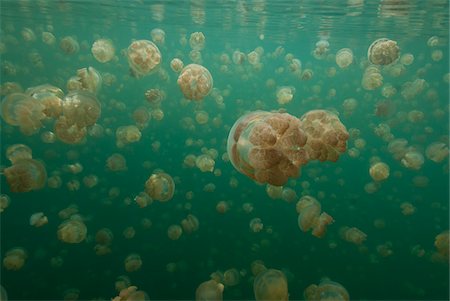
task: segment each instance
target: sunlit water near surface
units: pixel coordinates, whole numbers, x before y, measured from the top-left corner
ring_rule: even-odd
[[[10,197],[9,205],[1,213],[1,284],[11,300],[109,300],[119,295],[115,281],[123,275],[153,300],[194,299],[197,287],[214,273],[224,286],[223,300],[254,299],[252,263],[260,259],[266,267],[283,271],[287,281],[290,300],[305,300],[305,288],[326,278],[343,285],[352,300],[449,300],[448,230],[449,226],[449,2],[441,0],[425,1],[350,0],[334,1],[67,1],[0,1],[1,30],[0,35],[2,115],[1,132],[1,170],[12,165],[5,152],[13,144],[24,144],[32,150],[32,157],[44,165],[48,177],[44,187],[27,192],[15,192],[2,171],[0,192]],[[287,112],[298,119],[308,111],[320,109],[335,113],[349,133],[346,150],[336,162],[312,160],[302,167],[300,176],[289,179],[281,189],[258,183],[238,171],[229,160],[227,141],[230,130],[240,117],[255,110]],[[46,84],[61,88],[63,102],[73,87],[77,69],[93,67],[103,79],[95,95],[101,107],[98,118],[86,127],[86,136],[77,144],[55,137],[57,117],[43,119],[28,133],[21,124],[31,119],[8,122],[4,104],[8,94]],[[213,89],[201,101],[186,100],[177,82],[179,74],[170,67],[174,58],[206,67],[213,78]],[[334,221],[321,239],[299,229],[296,202],[303,196],[313,196]],[[129,62],[127,48],[136,40],[153,40],[161,55],[161,63],[151,74],[139,74]],[[162,171],[174,179],[174,197],[164,202],[156,200],[145,206],[137,201],[151,175]],[[389,65],[370,66],[367,49],[380,37],[397,42],[399,58]],[[87,227],[87,236],[77,243],[65,243],[58,231],[66,219],[78,220]],[[91,50],[95,41],[108,38],[115,50],[111,60],[101,63]],[[123,145],[115,136],[119,127],[136,125],[141,135],[137,141]],[[378,182],[368,171],[378,161],[388,164],[389,176]],[[367,236],[360,244],[345,240],[344,227],[357,228]],[[17,247],[25,251],[25,260],[14,271],[7,253]],[[204,172],[189,160],[206,153],[215,164]],[[107,158],[118,153],[126,159],[126,169],[113,172]],[[343,48],[351,49],[351,65],[342,69],[335,55]],[[43,211],[49,222],[38,228],[29,224],[30,215]],[[190,214],[198,219],[198,229],[189,234],[182,222]],[[132,272],[125,262],[130,254],[139,254],[142,265]],[[102,246],[98,231],[107,227],[114,238]],[[160,103],[147,100],[150,88],[164,96]],[[204,35],[204,48],[191,39],[198,31]],[[170,238],[174,224],[185,230],[180,237]],[[63,216],[62,210],[77,207],[74,217]],[[292,98],[281,98],[280,88],[287,88]],[[164,41],[156,34],[160,28],[165,35]],[[170,192],[170,185],[166,183],[162,192]],[[366,70],[377,71],[373,78]],[[96,185],[88,187],[93,177]]]

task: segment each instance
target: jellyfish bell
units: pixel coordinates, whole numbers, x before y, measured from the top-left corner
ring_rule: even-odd
[[[220,283],[215,280],[210,280],[208,281],[203,282],[197,287],[196,291],[196,295],[195,300],[198,301],[219,301],[223,300],[223,295],[224,285]]]
[[[305,289],[304,294],[306,301],[328,301],[332,300],[337,301],[349,301],[350,299],[349,295],[346,289],[342,285],[327,278],[321,280],[319,285],[312,284]]]
[[[181,71],[179,76],[177,82],[185,98],[192,100],[199,101],[201,100],[210,93],[213,87],[213,79],[209,71],[204,67],[200,65],[196,64],[189,64]]]
[[[148,195],[153,199],[158,201],[163,202],[169,201],[173,197],[175,188],[175,184],[172,178],[169,174],[162,172],[156,172],[151,175],[148,179],[145,184],[145,190]]]
[[[396,41],[390,40],[386,38],[381,38],[374,41],[370,46],[368,50],[368,58],[371,63],[377,65],[387,65],[391,64],[396,61],[399,57],[400,53],[400,49],[398,46]]]
[[[31,215],[29,222],[30,225],[36,227],[40,227],[48,223],[48,219],[47,216],[45,216],[43,212],[39,212]]]
[[[57,233],[58,239],[66,243],[74,244],[79,243],[86,239],[87,232],[87,228],[85,224],[81,221],[72,217],[71,219],[66,220],[59,225]]]
[[[256,301],[263,300],[274,300],[283,300],[287,301],[289,297],[288,289],[288,285],[286,277],[282,271],[274,269],[268,269],[261,272],[256,276],[253,285],[254,293]]]
[[[11,192],[26,192],[43,188],[46,182],[47,178],[47,173],[45,168],[43,164],[39,161],[32,159],[22,159],[9,167],[4,169],[3,172],[9,185]]]
[[[111,40],[107,39],[97,39],[93,44],[91,50],[92,54],[97,61],[101,63],[105,63],[111,61],[114,57],[115,53],[115,49],[113,44]]]
[[[128,48],[127,52],[127,56],[130,68],[132,74],[139,78],[140,77],[147,75],[155,71],[161,62],[162,58],[160,51],[156,45],[152,42],[147,40],[138,40],[131,43]]]

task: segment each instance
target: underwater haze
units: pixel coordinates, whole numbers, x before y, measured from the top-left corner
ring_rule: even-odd
[[[0,152],[1,300],[449,300],[449,0],[252,0],[128,1],[0,0],[0,40],[1,148]]]

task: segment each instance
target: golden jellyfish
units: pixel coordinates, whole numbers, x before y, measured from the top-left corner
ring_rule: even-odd
[[[11,200],[9,196],[5,194],[0,194],[0,213],[1,213],[7,208],[8,208],[11,202]]]
[[[408,202],[403,202],[400,206],[402,214],[406,216],[413,215],[415,213],[416,209],[416,207],[410,203]]]
[[[295,92],[295,88],[290,86],[284,86],[278,88],[276,94],[277,101],[280,105],[284,105],[290,103],[292,100],[294,96]]]
[[[60,49],[66,54],[70,55],[74,54],[78,52],[80,47],[78,42],[72,37],[68,36],[63,38],[62,38],[59,45]]]
[[[424,158],[422,154],[418,151],[414,150],[410,150],[406,152],[401,160],[401,164],[405,167],[409,169],[416,170],[420,170],[424,162]]]
[[[200,110],[201,111],[197,111],[195,117],[196,122],[201,125],[207,124],[209,119],[209,115],[206,111]]]
[[[128,255],[124,261],[125,270],[128,272],[134,272],[140,269],[142,265],[142,261],[141,256],[135,253],[131,253],[133,254]]]
[[[154,42],[159,45],[164,45],[165,41],[165,34],[164,30],[163,30],[159,28],[154,28],[156,29],[152,29],[150,33],[153,42]]]
[[[227,270],[223,273],[223,284],[226,286],[234,286],[239,284],[241,277],[241,276],[239,272],[236,268],[232,268]]]
[[[219,201],[216,205],[216,211],[221,214],[225,214],[229,210],[230,206],[228,202],[224,201]]]
[[[99,180],[97,176],[92,174],[88,175],[83,177],[83,184],[88,188],[92,188],[96,186],[99,182]]]
[[[196,295],[195,300],[198,301],[219,301],[223,300],[223,295],[224,285],[220,283],[215,280],[210,280],[208,281],[203,282],[197,287],[196,291]]]
[[[153,42],[146,40],[138,40],[131,43],[127,51],[127,55],[130,68],[132,74],[138,78],[144,76],[153,72],[160,65],[162,58],[161,54],[157,46]]]
[[[179,225],[170,225],[167,230],[167,234],[169,238],[169,239],[174,240],[178,240],[181,236],[183,232],[183,230],[181,226]]]
[[[114,237],[113,233],[112,232],[109,228],[103,228],[99,230],[98,230],[95,236],[95,240],[97,244],[105,245],[109,245],[111,244]]]
[[[431,59],[436,62],[440,61],[441,59],[442,61],[443,55],[444,55],[442,50],[438,49],[437,50],[433,50],[431,54]]]
[[[288,187],[284,187],[282,191],[281,198],[285,201],[289,203],[291,203],[295,201],[298,198],[296,193],[293,189]]]
[[[274,269],[268,269],[259,273],[255,278],[253,285],[254,293],[256,301],[287,301],[289,298],[287,278],[282,271]]]
[[[352,64],[353,60],[353,53],[351,49],[347,48],[342,48],[344,49],[340,49],[336,54],[335,59],[336,63],[339,67],[343,69],[346,68]]]
[[[448,260],[449,260],[449,240],[450,234],[449,230],[448,230],[438,234],[435,238],[434,245],[436,248],[439,254],[441,255]]]
[[[29,222],[30,225],[36,227],[40,227],[48,223],[48,219],[47,216],[45,216],[43,212],[38,212],[31,215]]]
[[[74,218],[69,219],[63,222],[59,225],[57,233],[58,239],[63,242],[72,244],[79,243],[86,239],[87,232],[87,228],[85,224],[81,221]]]
[[[344,110],[344,114],[347,116],[352,115],[358,104],[358,102],[356,99],[352,98],[347,98],[349,99],[345,99],[342,105]]]
[[[70,125],[76,125],[79,129],[85,127],[94,125],[100,116],[101,112],[101,105],[100,103],[94,94],[88,91],[74,91],[66,95],[63,100],[63,117],[65,117]]]
[[[184,67],[179,76],[177,82],[184,96],[185,97],[190,100],[194,100],[198,101],[201,100],[210,93],[213,87],[213,79],[209,71],[204,67],[200,65],[196,64],[190,64]]]
[[[63,142],[69,144],[74,144],[81,143],[85,137],[87,133],[86,127],[82,126],[81,127],[64,116],[60,116],[56,121],[54,125],[54,132],[57,138]]]
[[[123,236],[127,239],[131,239],[135,237],[136,231],[134,228],[135,227],[129,226],[124,229],[122,235],[123,233]]]
[[[300,229],[305,232],[312,230],[312,235],[320,238],[324,236],[328,225],[334,222],[334,220],[331,216],[324,212],[321,213],[321,204],[314,197],[310,196],[304,196],[297,202],[296,207],[297,213],[299,214],[298,219],[298,225]]]
[[[43,188],[46,182],[47,178],[47,173],[45,168],[43,164],[37,160],[31,159],[22,159],[17,162],[11,166],[4,169],[3,173],[5,176],[10,188],[11,192],[26,192]]]
[[[304,294],[306,301],[349,301],[350,299],[349,295],[346,289],[342,285],[327,278],[321,280],[319,285],[312,284],[305,289]]]
[[[42,42],[46,44],[46,45],[53,46],[56,42],[56,37],[50,32],[49,32],[43,31],[41,37]]]
[[[60,88],[47,84],[36,86],[27,89],[25,93],[38,100],[44,107],[43,113],[44,113],[46,117],[51,118],[55,118],[59,117],[62,113],[62,103],[63,105],[62,99],[64,96],[64,92]]]
[[[253,218],[249,223],[250,230],[255,233],[261,232],[263,230],[264,226],[261,219],[259,218]]]
[[[159,108],[152,110],[151,113],[152,118],[157,121],[161,121],[164,117],[164,111],[163,111]]]
[[[184,66],[184,64],[182,60],[178,58],[175,58],[171,60],[170,65],[172,70],[177,73],[181,72]]]
[[[377,181],[382,181],[388,178],[390,174],[390,169],[388,165],[386,163],[382,162],[377,162],[370,167],[369,172],[370,175],[373,180],[379,182]]]
[[[107,159],[106,166],[110,171],[125,171],[128,169],[127,166],[125,157],[120,154],[116,153],[114,153]]]
[[[365,69],[361,83],[363,88],[366,90],[374,90],[382,86],[383,84],[383,77],[380,70],[377,66],[371,65]]]
[[[7,270],[11,270],[16,271],[21,269],[25,263],[26,260],[28,256],[26,251],[22,248],[18,247],[11,249],[7,251],[3,260],[3,265]]]
[[[301,117],[302,127],[307,137],[307,141],[304,147],[310,160],[328,161],[335,162],[337,161],[341,153],[346,151],[349,134],[337,115],[324,110],[314,110],[308,112]]]
[[[120,126],[116,131],[116,143],[117,147],[121,148],[128,144],[138,142],[141,138],[142,135],[138,127],[134,125],[131,125],[127,126]]]
[[[153,201],[151,197],[145,192],[140,192],[134,199],[134,200],[138,205],[140,208],[144,208],[153,203]]]
[[[366,240],[367,236],[364,232],[355,227],[351,227],[344,226],[346,227],[342,227],[339,231],[340,237],[349,242],[353,243],[357,245],[360,245]]]
[[[263,261],[259,260],[254,260],[251,264],[251,271],[253,276],[255,276],[268,269],[265,266]]]
[[[22,37],[25,42],[34,42],[36,40],[36,36],[33,30],[25,27],[25,28],[22,29],[21,32]]]
[[[43,125],[41,121],[47,116],[44,114],[45,106],[40,101],[24,93],[10,93],[2,101],[0,114],[4,121],[10,125],[19,126],[20,131],[25,135],[31,135],[39,131],[39,130]]]
[[[14,164],[23,159],[32,159],[32,149],[27,146],[23,144],[15,144],[10,146],[9,146],[6,151],[6,156],[11,163]]]
[[[388,65],[396,61],[399,57],[400,53],[400,49],[398,46],[396,41],[390,40],[386,38],[381,38],[374,41],[370,46],[368,50],[368,58],[371,63],[377,65]]]
[[[156,172],[149,177],[145,184],[145,190],[148,195],[153,199],[158,201],[163,202],[169,201],[173,197],[175,189],[175,184],[172,178],[169,174],[162,172]]]
[[[212,172],[214,169],[215,163],[214,159],[210,156],[206,154],[199,155],[201,156],[196,157],[195,163],[197,167],[198,168],[203,172]]]
[[[155,107],[158,107],[162,101],[166,98],[166,93],[162,90],[155,88],[151,89],[150,89],[145,92],[145,97],[150,104]]]
[[[449,147],[445,143],[439,142],[433,142],[426,148],[425,153],[426,157],[430,160],[434,162],[439,163],[449,157]]]
[[[102,78],[100,74],[95,68],[91,67],[86,67],[88,68],[82,68],[77,70],[77,76],[73,79],[79,82],[79,84],[76,84],[74,88],[69,88],[70,91],[77,90],[86,90],[91,92],[95,94],[100,90],[102,83]]]
[[[191,214],[189,214],[186,218],[181,221],[181,225],[184,233],[190,234],[198,230],[199,228],[199,222],[197,217]]]
[[[115,49],[113,44],[111,40],[107,39],[97,39],[93,44],[91,50],[92,54],[97,61],[101,63],[105,63],[111,61],[114,57],[115,53]]]
[[[230,130],[227,143],[227,151],[234,167],[240,172],[260,183],[268,183],[275,186],[281,186],[286,183],[289,177],[298,177],[301,165],[307,164],[308,156],[306,152],[303,148],[306,143],[307,137],[301,126],[301,121],[293,116],[286,113],[273,113],[261,111],[255,111],[247,114],[238,119]]]
[[[404,65],[411,65],[414,61],[414,55],[410,53],[405,53],[407,54],[403,54],[400,58],[400,63]]]
[[[78,206],[73,204],[60,211],[59,212],[58,214],[59,218],[63,219],[67,219],[71,217],[73,215],[77,213],[78,213]]]
[[[125,275],[122,275],[117,277],[115,283],[115,287],[116,291],[120,292],[122,290],[127,288],[131,286],[131,281],[129,277]]]
[[[191,33],[189,41],[190,47],[194,50],[198,50],[198,51],[203,49],[205,45],[205,37],[203,33],[201,32],[195,32]]]

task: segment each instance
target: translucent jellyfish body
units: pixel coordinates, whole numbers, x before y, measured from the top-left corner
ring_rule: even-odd
[[[18,247],[14,248],[13,248],[6,252],[5,256],[3,260],[3,265],[7,270],[11,270],[16,271],[21,269],[25,263],[25,259],[26,260],[28,256],[26,251],[22,248]]]
[[[171,68],[173,71],[178,73],[179,72],[183,69],[184,65],[184,64],[182,60],[178,58],[174,58],[170,63]]]
[[[70,219],[65,221],[59,225],[57,233],[58,239],[64,242],[73,244],[82,242],[86,238],[87,232],[87,228],[85,224],[81,221],[77,219]]]
[[[108,169],[108,170],[116,172],[117,171],[126,171],[127,169],[127,165],[125,157],[123,155],[116,153],[115,153],[108,157],[106,162],[106,166]]]
[[[395,41],[385,38],[381,38],[374,41],[370,46],[368,50],[368,58],[371,63],[377,65],[388,65],[394,62],[399,58],[400,54],[400,49]]]
[[[128,48],[127,53],[128,60],[131,70],[136,77],[141,77],[146,75],[150,73],[156,69],[160,64],[162,59],[161,54],[157,46],[153,42],[146,40],[138,40],[133,42],[132,42]]]
[[[213,79],[209,71],[204,67],[200,65],[196,64],[190,64],[184,67],[179,76],[177,82],[183,94],[187,99],[192,100],[201,100],[210,93],[213,87]]]
[[[134,126],[135,125],[131,125],[127,126],[123,126],[119,127],[116,131],[116,145],[120,148],[121,148],[128,144],[138,142],[141,138],[142,135],[138,127]]]
[[[344,126],[340,121],[337,115],[324,110],[314,110],[308,112],[301,117],[302,127],[307,137],[306,145],[304,147],[310,160],[329,161],[336,162],[341,154],[346,151],[349,134]]]
[[[276,94],[277,101],[280,105],[284,105],[291,102],[294,96],[295,92],[295,88],[293,87],[288,86],[278,87]]]
[[[195,165],[203,172],[211,172],[214,170],[215,162],[213,158],[207,154],[203,154],[197,157],[196,156]]]
[[[434,244],[439,254],[441,255],[448,260],[449,260],[449,250],[450,252],[449,244],[449,240],[450,234],[449,230],[447,230],[437,235],[435,238]]]
[[[68,88],[70,91],[77,90],[86,90],[91,92],[95,94],[100,90],[102,83],[102,78],[99,72],[95,68],[91,67],[83,68],[77,70],[77,76],[72,79],[77,81],[72,89],[68,83]]]
[[[59,117],[62,113],[62,99],[65,93],[59,88],[48,84],[44,84],[27,89],[25,93],[38,100],[38,101],[45,106],[43,112],[47,118],[55,118]]]
[[[378,88],[382,86],[383,84],[383,77],[381,74],[380,70],[377,66],[371,65],[365,69],[361,83],[363,88],[366,90],[373,90]]]
[[[324,236],[326,232],[326,227],[330,224],[334,222],[333,218],[325,212],[321,213],[321,204],[314,198],[310,196],[303,196],[296,205],[296,209],[299,214],[298,220],[298,224],[301,230],[305,232],[312,230],[312,235],[320,238]]]
[[[148,195],[153,199],[161,202],[165,202],[170,200],[173,196],[175,188],[175,184],[172,178],[169,174],[162,172],[156,172],[149,177],[145,184],[145,190]]]
[[[36,227],[40,227],[48,223],[48,219],[47,216],[45,216],[43,212],[38,212],[31,215],[29,222],[30,225]]]
[[[426,149],[425,154],[428,159],[432,161],[437,163],[441,162],[447,158],[449,157],[449,150],[448,146],[444,143],[440,142],[434,142],[429,145]]]
[[[101,113],[101,105],[100,103],[94,94],[88,91],[74,91],[66,95],[63,100],[63,116],[67,118],[67,122],[72,125],[76,125],[78,128],[82,128],[94,125]]]
[[[9,146],[6,151],[6,156],[11,163],[14,164],[23,159],[32,159],[32,150],[27,146],[23,144],[15,144],[10,146]]]
[[[306,301],[331,301],[329,300],[338,301],[350,301],[349,295],[346,289],[342,285],[338,283],[325,278],[326,279],[322,279],[319,285],[312,284],[305,289],[304,294]]]
[[[367,236],[364,232],[355,227],[351,227],[344,226],[346,227],[342,227],[339,231],[341,238],[349,242],[353,243],[357,245],[360,245],[366,240]]]
[[[80,47],[79,48],[79,43],[72,37],[69,36],[62,38],[59,45],[61,50],[66,54],[70,55],[74,54],[78,52]]]
[[[32,159],[22,159],[17,162],[11,166],[4,169],[3,173],[5,176],[10,188],[11,192],[27,192],[32,190],[36,190],[42,188],[45,184],[47,177],[46,169],[42,163],[36,160]]]
[[[128,272],[132,272],[136,271],[140,269],[142,265],[142,260],[139,254],[131,253],[133,254],[128,255],[125,260],[124,262],[125,270]]]
[[[205,44],[205,37],[203,33],[201,32],[193,32],[190,36],[189,43],[192,49],[194,50],[198,50],[198,51],[203,49]]]
[[[211,280],[203,282],[197,287],[196,292],[196,296],[195,300],[198,301],[219,301],[223,300],[223,295],[224,285],[214,280]]]
[[[340,49],[336,54],[335,61],[336,59],[336,64],[341,68],[346,68],[353,63],[353,53],[351,49],[347,48],[342,48],[344,49]]]
[[[115,49],[111,40],[107,39],[99,39],[94,42],[92,46],[91,51],[94,57],[97,61],[101,63],[105,63],[113,59],[115,54]]]
[[[390,174],[390,170],[389,166],[385,163],[381,162],[377,162],[370,167],[369,172],[370,175],[373,180],[379,182],[377,181],[382,181],[388,178]]]
[[[288,300],[289,296],[288,289],[288,285],[286,277],[282,271],[274,269],[268,269],[259,273],[255,278],[253,286],[255,298],[257,301],[262,300],[267,301],[274,300],[272,301],[278,300],[276,301]]]
[[[300,120],[286,113],[273,113],[261,111],[256,111],[246,114],[237,120],[230,131],[227,144],[227,151],[234,167],[240,172],[260,183],[268,183],[277,186],[281,186],[286,183],[289,177],[297,177],[299,174],[300,167],[308,161],[308,157],[306,152],[303,148],[306,143],[307,137],[305,133],[301,128],[301,124]]]
[[[5,194],[0,194],[0,213],[2,212],[7,208],[8,208],[11,202],[11,200],[9,196]]]

